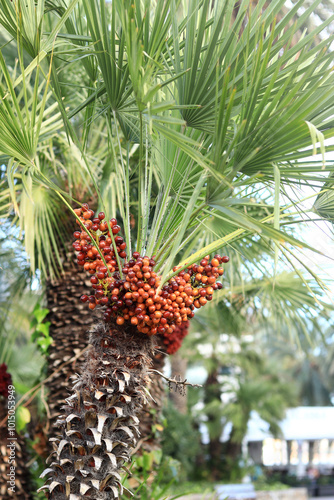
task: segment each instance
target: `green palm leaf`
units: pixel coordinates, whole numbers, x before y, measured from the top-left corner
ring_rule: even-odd
[[[225,246],[230,246],[239,258],[243,253],[252,260],[252,248],[276,248],[275,260],[284,259],[291,263],[291,251],[298,260],[299,247],[313,248],[290,231],[301,206],[291,196],[291,206],[279,206],[280,192],[286,194],[285,186],[321,183],[333,168],[329,162],[307,160],[318,139],[333,137],[333,91],[331,67],[333,56],[328,49],[332,39],[323,40],[315,47],[311,41],[327,28],[331,18],[292,45],[294,30],[301,28],[312,9],[310,5],[292,26],[302,0],[282,17],[283,0],[276,0],[268,5],[262,0],[253,8],[244,0],[233,19],[234,2],[190,1],[187,12],[182,12],[182,6],[173,1],[117,2],[109,4],[84,0],[83,8],[74,1],[38,3],[41,40],[39,46],[25,29],[31,7],[29,2],[23,22],[20,48],[34,57],[32,65],[22,68],[18,80],[2,60],[6,86],[11,98],[2,108],[6,125],[0,147],[1,153],[9,158],[8,184],[11,194],[15,195],[15,172],[20,172],[27,193],[32,179],[60,192],[68,190],[62,183],[51,181],[37,171],[20,170],[23,165],[29,165],[45,146],[45,139],[55,134],[59,124],[58,119],[47,121],[45,111],[59,110],[67,133],[81,159],[86,185],[89,181],[97,191],[101,208],[111,207],[121,214],[128,246],[156,255],[165,281],[173,275],[172,268],[180,259],[182,268]],[[108,142],[101,174],[94,174],[89,149],[95,133],[103,134]],[[51,64],[51,79],[54,102],[49,105],[48,74],[36,62],[45,52]],[[82,86],[74,78],[69,89],[65,88],[65,74],[80,66],[84,81]],[[12,13],[0,17],[6,29],[17,30]],[[276,193],[271,202],[262,204],[269,191]],[[130,225],[131,213],[136,219],[136,230]],[[43,93],[42,105],[37,104],[37,95]],[[35,81],[32,92],[28,87],[31,81]],[[64,172],[70,172],[68,165],[63,165]],[[331,176],[325,188],[330,188]],[[256,196],[256,204],[249,200]]]

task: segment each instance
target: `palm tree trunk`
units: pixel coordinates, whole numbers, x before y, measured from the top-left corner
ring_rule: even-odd
[[[219,417],[215,414],[209,414],[207,416],[208,420],[211,425],[215,425],[215,430],[212,429],[210,435],[210,440],[208,445],[208,449],[210,460],[210,475],[212,480],[215,481],[221,479],[222,473],[222,444],[220,440],[222,429],[222,425]],[[221,389],[218,379],[218,369],[217,365],[208,375],[205,385],[205,390],[204,403],[208,404],[217,399],[220,403]]]
[[[235,430],[232,426],[232,428],[229,439],[226,444],[226,454],[232,463],[236,461],[241,457],[242,453],[242,443],[238,442],[234,439],[235,434]]]
[[[64,399],[71,389],[71,378],[80,371],[80,367],[85,357],[79,354],[88,346],[89,337],[86,330],[97,320],[79,299],[81,295],[87,292],[91,285],[86,273],[80,271],[75,263],[75,254],[70,250],[69,256],[63,265],[64,271],[58,280],[46,281],[47,306],[50,312],[47,318],[51,323],[50,332],[53,342],[49,349],[48,368],[48,380],[46,384],[48,391],[49,421],[47,426],[48,434],[53,432],[52,428],[60,415],[64,404]]]
[[[93,499],[116,499],[122,491],[120,472],[124,464],[130,460],[131,452],[139,439],[139,421],[137,416],[146,400],[147,389],[152,352],[152,339],[138,332],[136,328],[113,325],[109,327],[101,323],[91,332],[90,343],[82,373],[74,383],[72,395],[68,398],[65,413],[59,422],[62,436],[54,440],[54,451],[48,460],[52,462],[42,475],[48,475],[50,483],[42,488],[46,490],[50,499],[65,499],[76,500],[84,496]]]
[[[84,354],[77,355],[87,348],[89,336],[86,330],[96,322],[96,318],[79,299],[91,286],[88,273],[79,271],[74,253],[70,251],[68,259],[64,264],[64,272],[58,280],[46,282],[47,305],[50,311],[47,319],[51,322],[50,331],[53,341],[50,350],[48,370],[48,377],[51,377],[46,384],[48,391],[49,418],[47,425],[47,433],[50,438],[53,434],[56,422],[62,412],[65,397],[71,390],[72,385],[71,378],[80,371],[84,358]],[[140,433],[144,437],[138,445],[138,452],[143,451],[150,452],[159,446],[158,435],[153,428],[160,423],[163,402],[165,395],[165,387],[161,378],[157,374],[152,374],[149,390],[152,397],[150,404],[144,405],[140,419]],[[161,372],[165,363],[165,354],[156,351],[152,359],[152,367]],[[46,456],[50,454],[53,449],[49,440]],[[157,346],[159,350],[163,348],[163,344],[156,339]]]

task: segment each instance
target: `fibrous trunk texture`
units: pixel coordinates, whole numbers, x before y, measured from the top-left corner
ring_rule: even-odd
[[[215,426],[213,436],[211,432],[208,448],[210,464],[210,476],[213,481],[217,481],[221,479],[222,471],[222,445],[220,438],[223,429],[222,428],[221,420],[215,411],[207,414],[208,421],[211,425],[211,427]],[[208,375],[205,385],[205,392],[204,403],[209,404],[215,401],[221,401],[221,387],[218,378],[218,368],[214,368]]]
[[[47,319],[51,322],[50,329],[50,334],[53,339],[48,360],[48,376],[52,378],[46,382],[48,390],[48,403],[50,415],[48,429],[49,437],[55,434],[54,425],[61,414],[64,403],[64,399],[72,387],[71,379],[80,371],[80,367],[84,360],[84,355],[77,357],[79,353],[88,346],[89,340],[88,329],[96,320],[96,316],[79,300],[80,296],[87,293],[91,286],[90,280],[86,273],[78,271],[78,267],[74,261],[76,257],[70,250],[68,260],[63,264],[64,272],[57,280],[46,282],[47,305],[50,311]],[[143,450],[149,452],[160,446],[155,434],[152,430],[156,424],[160,423],[160,418],[165,392],[165,387],[160,376],[153,374],[149,390],[153,400],[143,407],[140,419],[140,431],[143,438],[138,451]],[[155,353],[152,359],[152,368],[163,372],[165,357],[164,353]],[[52,450],[51,444],[48,440],[48,455]],[[160,350],[161,346],[156,337],[154,341]],[[72,360],[69,364],[64,364],[70,360]]]
[[[23,437],[16,433],[15,436],[10,437],[8,432],[7,421],[0,427],[0,500],[19,500],[32,500],[33,496],[29,492],[31,488],[27,466],[28,457],[25,452],[26,449]],[[7,399],[0,396],[0,422],[3,422],[7,415]],[[15,467],[14,475],[10,476],[11,471],[10,466]],[[11,479],[15,483],[14,487],[11,483]],[[15,463],[11,462],[14,458]]]
[[[242,445],[240,442],[236,441],[234,437],[235,435],[235,429],[233,426],[232,428],[229,439],[226,443],[226,455],[234,462],[236,462],[242,455]]]
[[[72,387],[71,377],[80,371],[80,367],[84,359],[84,355],[78,356],[88,345],[89,337],[87,330],[97,320],[80,300],[80,296],[88,291],[91,286],[89,278],[85,272],[79,272],[74,262],[75,256],[73,252],[69,251],[67,261],[63,263],[64,273],[56,280],[46,282],[47,306],[50,312],[47,319],[51,322],[50,331],[53,342],[49,349],[48,368],[48,377],[52,376],[46,383],[49,392],[48,401],[50,416],[48,428],[49,435],[54,433],[53,427],[61,413],[61,409],[64,403],[64,399]]]
[[[128,462],[139,437],[139,421],[137,416],[146,400],[147,388],[149,376],[148,371],[152,354],[152,341],[150,337],[139,333],[136,329],[99,324],[90,334],[90,345],[82,372],[74,384],[73,393],[67,400],[64,415],[59,422],[62,437],[53,439],[54,451],[48,460],[49,468],[45,470],[42,476],[48,476],[48,484],[42,488],[47,491],[48,498],[59,500],[63,499],[76,500],[82,497],[94,499],[116,499],[122,491],[120,471],[124,463]]]

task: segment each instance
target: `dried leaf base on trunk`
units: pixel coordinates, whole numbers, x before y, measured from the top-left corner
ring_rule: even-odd
[[[62,435],[59,439],[54,438],[54,451],[48,459],[49,467],[41,474],[48,477],[48,484],[41,488],[46,490],[48,498],[76,500],[82,497],[94,499],[117,499],[122,492],[120,471],[124,463],[130,461],[131,451],[139,439],[138,420],[137,416],[146,400],[146,387],[148,383],[148,370],[152,354],[152,339],[131,327],[125,329],[115,326],[110,328],[100,323],[91,334],[90,341],[91,346],[87,354],[82,373],[75,383],[73,395],[68,398],[65,413],[59,424],[62,429]]]
[[[63,266],[64,270],[60,278],[46,282],[47,307],[51,310],[46,319],[51,322],[50,331],[53,342],[49,349],[47,381],[46,385],[48,392],[49,421],[47,426],[49,438],[55,433],[54,425],[62,413],[61,409],[64,403],[64,399],[71,390],[71,377],[80,371],[80,367],[84,359],[84,354],[77,359],[78,354],[88,346],[88,338],[87,331],[96,321],[96,317],[91,312],[78,298],[88,290],[91,284],[86,272],[77,271],[76,258],[70,244],[68,244],[68,252]],[[53,450],[49,448],[49,453]],[[69,335],[69,327],[71,332]]]

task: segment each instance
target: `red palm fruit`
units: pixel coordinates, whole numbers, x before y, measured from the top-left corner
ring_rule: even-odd
[[[221,284],[216,283],[216,279],[223,274],[223,270],[218,267],[223,258],[216,254],[210,261],[210,256],[205,256],[200,263],[189,266],[186,270],[181,271],[162,287],[162,291],[156,292],[162,278],[152,271],[155,264],[154,259],[147,256],[140,256],[139,252],[133,252],[133,258],[123,264],[124,279],[120,278],[116,261],[114,257],[115,251],[119,252],[120,257],[126,259],[126,245],[122,236],[115,236],[116,250],[111,246],[112,240],[109,233],[104,234],[98,233],[98,229],[105,233],[104,213],[100,213],[93,221],[98,226],[96,234],[102,255],[100,256],[96,247],[88,243],[92,238],[84,231],[76,231],[74,235],[77,240],[73,245],[78,252],[78,261],[92,276],[92,287],[97,290],[95,299],[88,299],[95,307],[97,303],[106,306],[111,299],[112,304],[105,313],[105,320],[110,321],[119,317],[126,321],[132,320],[139,331],[149,335],[157,333],[157,329],[165,328],[165,333],[172,334],[177,326],[194,315],[193,311],[195,307],[199,308],[212,298],[214,291],[221,288]],[[92,223],[93,213],[85,204],[83,208],[84,218],[81,209],[77,209],[80,219],[88,226]],[[110,224],[115,235],[121,230],[115,219],[111,219]],[[124,316],[118,316],[121,310]],[[106,278],[108,271],[110,278]],[[102,254],[105,259],[103,264]],[[177,265],[174,270],[178,269]]]

